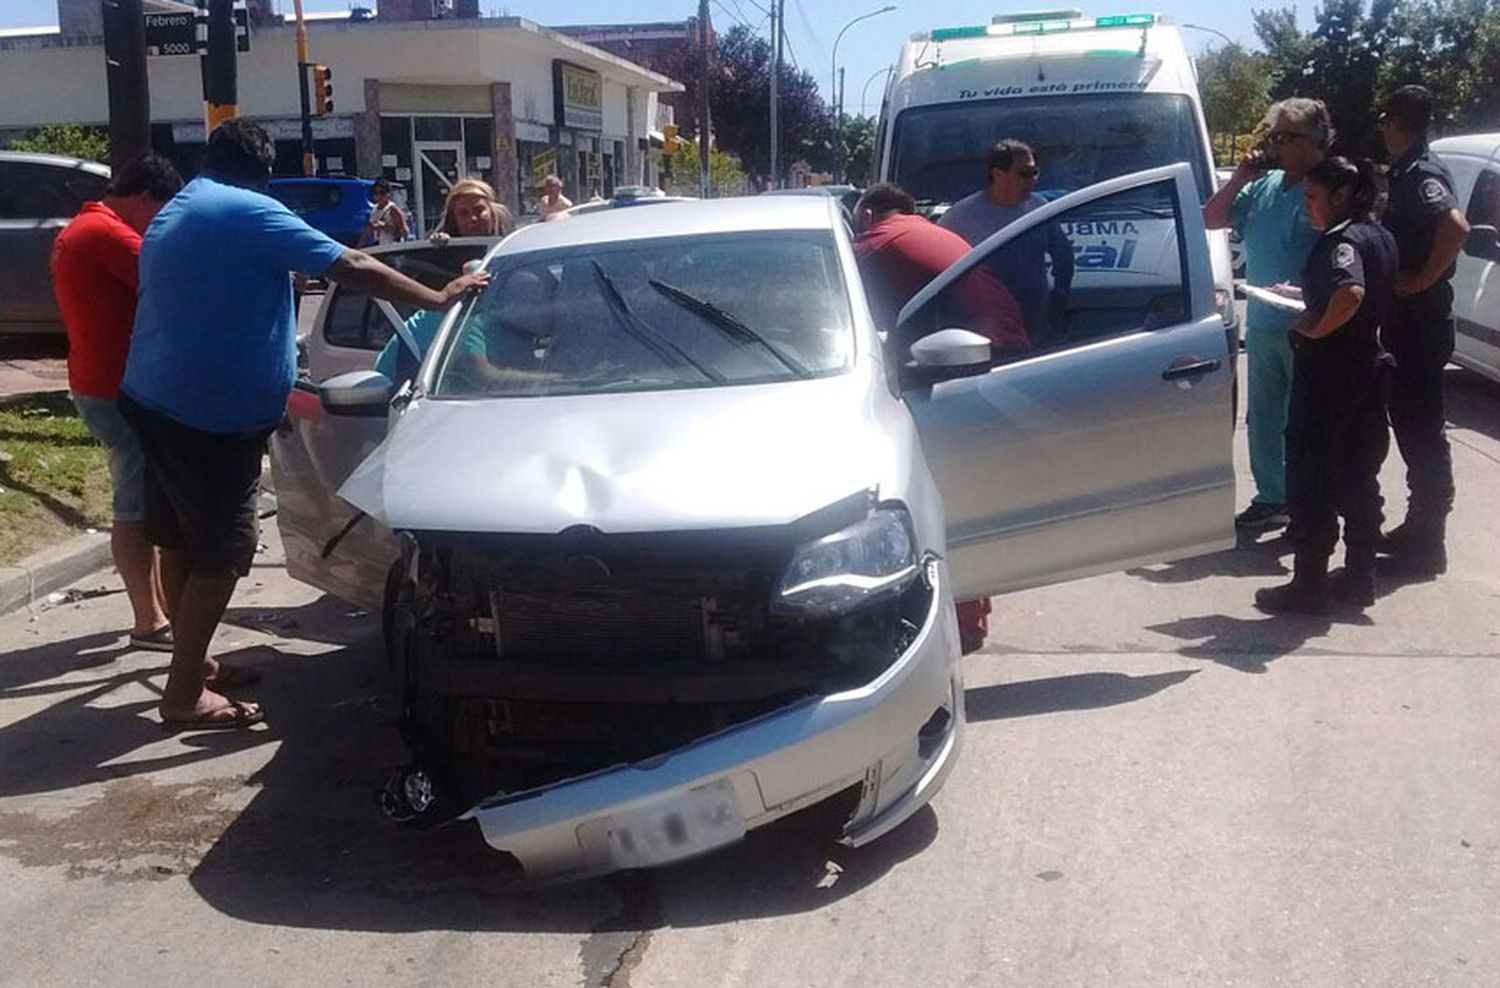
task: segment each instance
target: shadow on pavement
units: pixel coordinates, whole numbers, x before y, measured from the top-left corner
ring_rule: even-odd
[[[1208,660],[1238,671],[1257,674],[1266,672],[1268,663],[1303,649],[1312,639],[1326,635],[1336,623],[1370,626],[1374,622],[1362,613],[1352,612],[1347,614],[1335,613],[1323,616],[1283,615],[1246,619],[1220,614],[1200,616],[1149,626],[1148,630],[1183,640],[1202,640],[1178,649],[1180,655]]]
[[[1255,531],[1248,532],[1242,530],[1236,532],[1237,546],[1233,549],[1153,566],[1128,570],[1127,575],[1158,584],[1177,585],[1219,576],[1240,577],[1281,576],[1290,572],[1280,558],[1292,551],[1291,545],[1279,532]]]
[[[155,758],[128,760],[131,754],[164,738],[155,710],[159,699],[150,678],[166,673],[166,656],[159,665],[123,670],[113,664],[126,650],[116,645],[122,640],[118,634],[97,634],[10,653],[0,665],[0,699],[19,699],[64,694],[30,715],[0,728],[0,797],[54,792],[166,770],[270,741],[265,731],[194,735],[187,750]],[[117,689],[139,686],[150,692],[149,698],[123,703],[108,699]],[[69,674],[98,668],[100,675],[76,679]]]
[[[1180,683],[1197,673],[1191,669],[1150,675],[1132,676],[1126,674],[1097,672],[970,688],[965,691],[965,710],[970,723],[1075,710],[1097,709],[1141,700]]]

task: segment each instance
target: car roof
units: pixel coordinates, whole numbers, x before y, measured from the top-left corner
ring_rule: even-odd
[[[788,230],[831,230],[842,221],[836,202],[828,197],[788,196],[784,197],[745,197],[705,200],[689,200],[648,209],[610,209],[524,227],[503,241],[497,253],[504,254],[608,242],[718,233]]]
[[[405,253],[449,248],[478,247],[486,250],[500,242],[502,238],[489,236],[474,236],[472,237],[452,237],[440,245],[428,239],[412,240],[369,246],[359,249],[363,252],[377,257],[384,254]]]
[[[1488,158],[1500,158],[1500,133],[1478,134],[1453,136],[1434,141],[1429,145],[1434,152],[1470,155]]]
[[[63,168],[79,169],[107,178],[111,176],[109,167],[100,163],[68,156],[41,153],[14,151],[0,151],[0,161],[15,162],[27,162]]]

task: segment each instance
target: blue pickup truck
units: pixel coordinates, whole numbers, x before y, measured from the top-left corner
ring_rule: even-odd
[[[371,207],[370,192],[374,181],[357,178],[272,178],[268,194],[280,201],[310,225],[348,246],[356,246],[365,228]]]

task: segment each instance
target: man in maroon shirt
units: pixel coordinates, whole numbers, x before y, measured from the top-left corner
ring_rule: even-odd
[[[962,237],[915,214],[915,202],[909,194],[895,185],[881,184],[867,190],[856,205],[854,249],[877,328],[892,333],[901,308],[927,284],[973,249]],[[940,301],[939,307],[950,325],[961,325],[990,338],[996,354],[1026,349],[1030,346],[1019,307],[1005,284],[983,264],[957,280]],[[928,320],[918,320],[927,332],[943,327],[925,325]],[[914,339],[902,339],[908,346]]]
[[[112,486],[111,550],[134,614],[130,645],[158,651],[172,651],[171,629],[165,609],[156,550],[144,536],[144,461],[138,440],[116,406],[135,314],[142,235],[158,211],[183,185],[172,163],[157,155],[147,155],[121,168],[101,202],[89,202],[55,239],[51,259],[52,282],[69,341],[68,366],[69,387],[81,420],[107,450]]]
[[[957,324],[988,337],[997,355],[1029,348],[1021,311],[1006,286],[984,264],[973,269],[939,296],[930,318],[917,317],[915,330],[905,327],[898,335],[895,324],[900,310],[935,277],[971,251],[971,245],[961,237],[915,214],[914,198],[897,186],[882,183],[867,190],[856,205],[854,251],[860,269],[868,303],[877,328],[892,334],[900,349],[910,345],[920,334]],[[961,650],[966,654],[982,647],[988,632],[989,599],[957,602]]]

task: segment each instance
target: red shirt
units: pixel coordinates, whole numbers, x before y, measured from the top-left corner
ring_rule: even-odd
[[[878,222],[858,236],[853,244],[871,310],[878,328],[893,331],[900,309],[935,277],[969,252],[972,246],[960,236],[917,215],[894,214]],[[1020,309],[1005,284],[982,264],[957,281],[950,290],[954,301],[964,310],[970,329],[989,337],[998,350],[1027,349],[1029,345]]]
[[[51,259],[53,287],[69,341],[68,366],[69,388],[75,393],[91,397],[112,399],[118,396],[128,352],[137,299],[138,262],[143,238],[117,214],[101,202],[88,202],[55,239]]]

